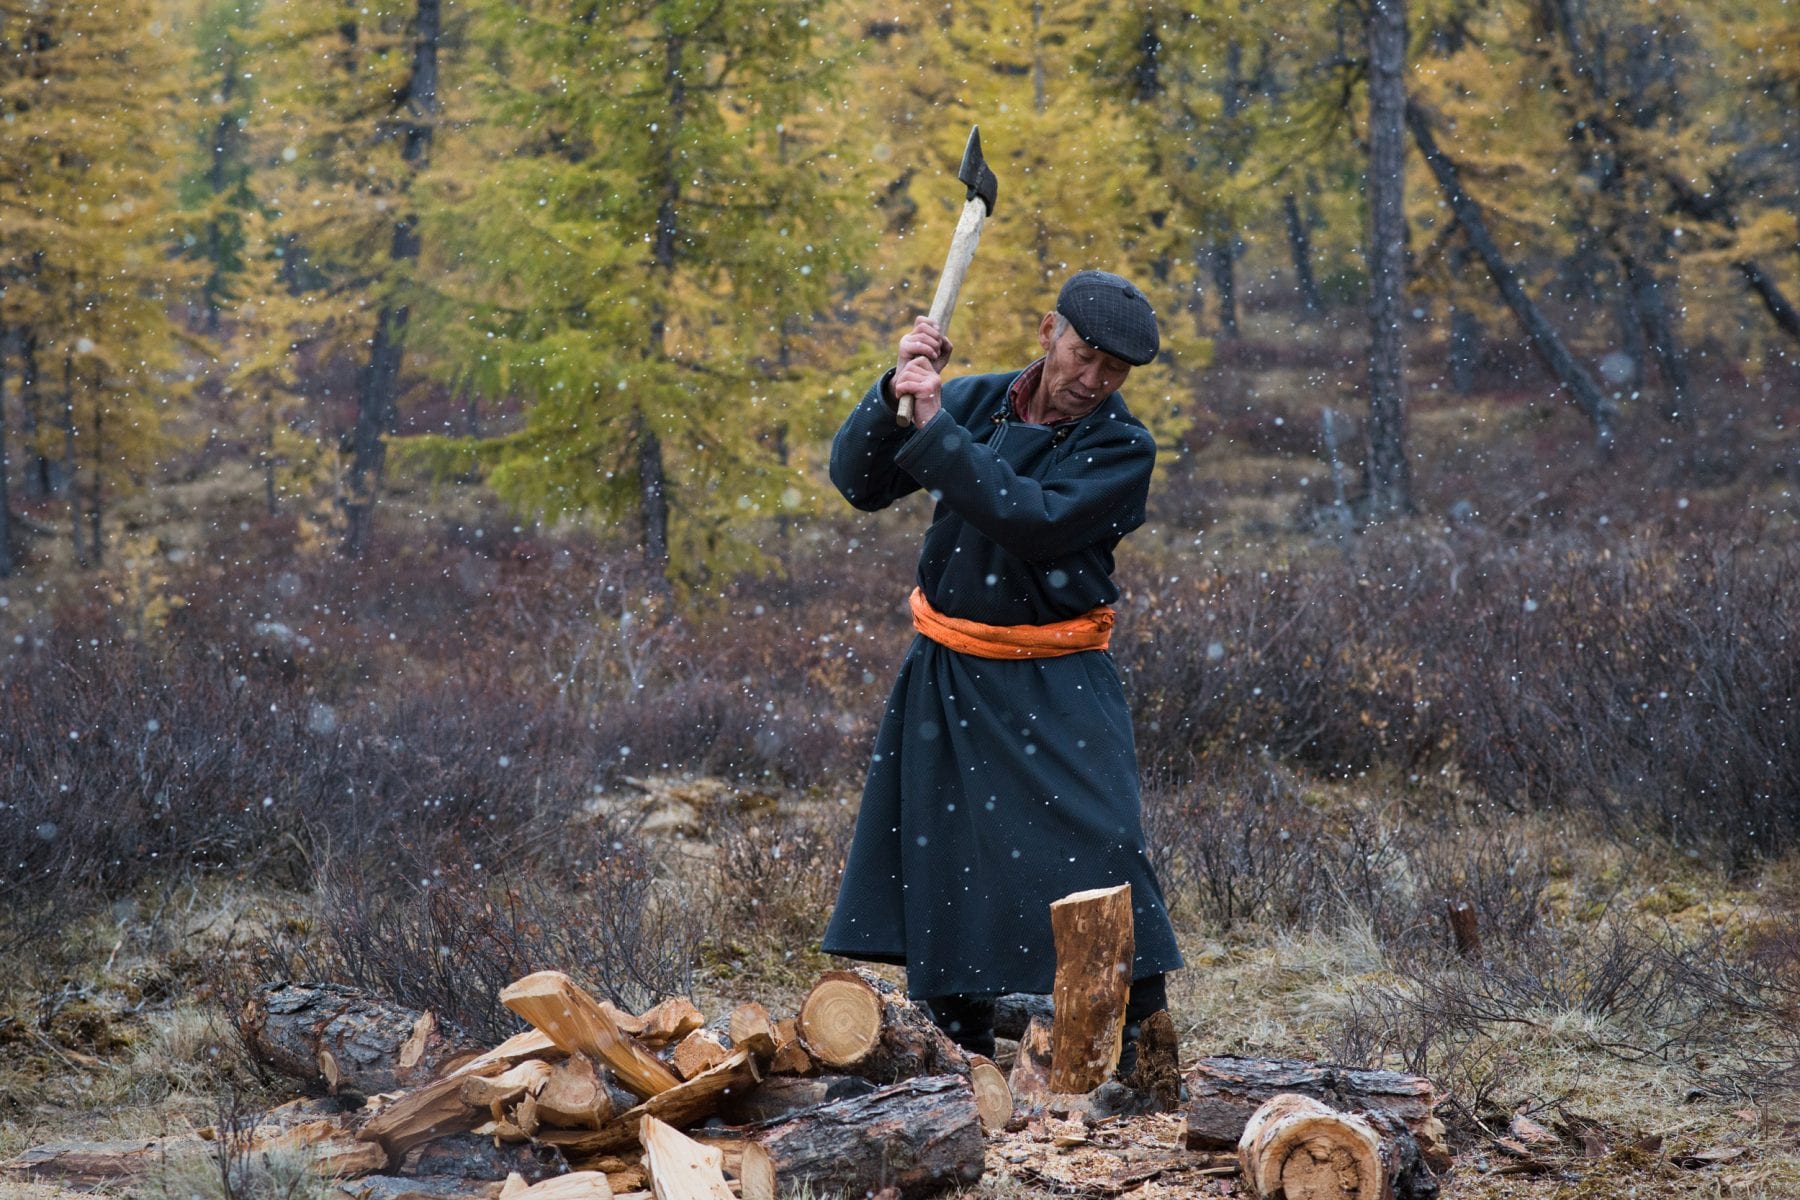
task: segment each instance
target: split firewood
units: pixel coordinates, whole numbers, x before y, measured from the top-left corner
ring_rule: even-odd
[[[803,1076],[810,1075],[818,1069],[818,1065],[799,1040],[796,1018],[789,1017],[778,1020],[775,1025],[776,1049],[767,1067],[768,1073],[772,1075]]]
[[[358,1133],[360,1139],[381,1144],[394,1165],[411,1148],[437,1137],[471,1130],[492,1117],[488,1107],[470,1104],[462,1099],[461,1088],[472,1077],[502,1075],[511,1065],[502,1060],[474,1064],[405,1094],[388,1104],[367,1121]]]
[[[675,997],[663,1001],[644,1013],[641,1019],[642,1030],[634,1035],[647,1046],[656,1047],[677,1042],[706,1023],[699,1009],[687,997]]]
[[[737,1200],[723,1176],[723,1155],[718,1149],[700,1144],[653,1116],[646,1116],[639,1126],[639,1138],[646,1151],[646,1163],[656,1200]]]
[[[430,1013],[404,1008],[343,985],[279,982],[258,987],[239,1014],[238,1027],[248,1050],[258,1062],[309,1084],[323,1084],[331,1094],[364,1097],[411,1087],[434,1077],[457,1059],[482,1049],[475,1041]]]
[[[1050,1092],[1049,1082],[1051,1061],[1051,1024],[1048,1018],[1034,1016],[1024,1031],[1018,1045],[1008,1082],[1015,1102],[1041,1106]]]
[[[1251,1114],[1274,1095],[1290,1092],[1313,1097],[1341,1111],[1389,1113],[1404,1124],[1416,1140],[1426,1163],[1435,1170],[1442,1170],[1451,1163],[1444,1127],[1433,1111],[1440,1097],[1429,1079],[1390,1071],[1359,1070],[1303,1061],[1216,1056],[1199,1060],[1185,1076],[1190,1096],[1185,1111],[1185,1144],[1189,1150],[1235,1149]]]
[[[530,1184],[518,1173],[510,1174],[500,1192],[498,1200],[613,1200],[614,1193],[606,1174],[598,1171],[576,1171]]]
[[[460,1099],[465,1103],[474,1106],[491,1108],[513,1103],[528,1093],[534,1095],[542,1090],[552,1076],[553,1068],[541,1059],[528,1059],[495,1076],[472,1075],[464,1079],[459,1090]]]
[[[727,1096],[716,1114],[730,1125],[746,1125],[778,1120],[817,1105],[868,1094],[876,1090],[875,1085],[859,1076],[843,1075],[821,1075],[809,1077],[776,1076],[766,1079],[756,1087]]]
[[[1014,1099],[1005,1075],[990,1059],[981,1055],[969,1055],[970,1081],[974,1092],[983,1130],[990,1134],[1004,1130],[1013,1117]]]
[[[1056,959],[1050,1087],[1054,1093],[1086,1093],[1110,1078],[1119,1060],[1134,953],[1133,918],[1130,887],[1124,883],[1115,887],[1078,892],[1051,903],[1050,912]]]
[[[499,995],[503,1004],[545,1034],[567,1053],[584,1053],[605,1064],[624,1086],[640,1097],[648,1098],[676,1086],[681,1081],[658,1059],[634,1039],[623,1033],[601,1004],[560,971],[541,971],[509,984]]]
[[[802,1002],[797,1020],[798,1037],[807,1053],[827,1070],[861,1075],[879,1084],[919,1076],[967,1072],[967,1056],[937,1028],[928,1015],[885,980],[861,968],[825,972]]]
[[[692,1125],[714,1114],[727,1096],[756,1087],[761,1077],[748,1051],[734,1051],[731,1056],[714,1068],[661,1093],[617,1116],[596,1131],[540,1130],[539,1140],[560,1146],[573,1158],[611,1153],[637,1142],[640,1122],[649,1115],[681,1129]]]
[[[778,1041],[775,1024],[764,1006],[753,1001],[739,1006],[729,1016],[729,1034],[734,1049],[748,1050],[760,1063],[766,1064],[774,1055]]]
[[[1275,1096],[1251,1115],[1237,1148],[1242,1177],[1255,1196],[1291,1200],[1420,1200],[1438,1195],[1436,1181],[1428,1171],[1408,1182],[1400,1176],[1405,1156],[1400,1144],[1360,1115],[1339,1112],[1311,1097],[1289,1093]],[[1404,1126],[1388,1118],[1405,1138]]]
[[[718,1034],[709,1029],[702,1028],[691,1031],[675,1046],[670,1056],[670,1065],[682,1079],[691,1079],[723,1061],[731,1052]]]
[[[635,1106],[638,1098],[616,1084],[606,1072],[585,1055],[569,1055],[553,1068],[550,1078],[536,1097],[538,1115],[543,1123],[560,1128],[597,1129],[616,1113]]]
[[[871,1195],[891,1186],[902,1200],[906,1200],[977,1183],[984,1171],[984,1142],[975,1096],[966,1077],[957,1074],[908,1079],[865,1096],[824,1104],[765,1127],[751,1129],[743,1148],[742,1177],[743,1200],[773,1200],[806,1186],[815,1194]]]

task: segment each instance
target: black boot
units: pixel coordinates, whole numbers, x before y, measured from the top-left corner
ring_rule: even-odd
[[[926,1003],[936,1025],[967,1053],[980,1054],[991,1059],[995,1051],[994,1015],[995,997],[988,995],[954,994],[929,998]]]

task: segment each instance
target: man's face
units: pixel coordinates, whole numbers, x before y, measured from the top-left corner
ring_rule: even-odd
[[[1040,325],[1039,337],[1046,359],[1039,387],[1040,403],[1054,414],[1064,417],[1085,414],[1111,393],[1120,388],[1131,368],[1131,364],[1091,347],[1072,326],[1065,322],[1060,336],[1056,336],[1057,315],[1053,312],[1046,315]]]

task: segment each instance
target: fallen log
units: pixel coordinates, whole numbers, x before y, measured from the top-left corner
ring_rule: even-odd
[[[765,1079],[757,1086],[725,1097],[716,1114],[730,1125],[748,1125],[778,1120],[817,1105],[868,1094],[876,1090],[875,1085],[859,1076],[843,1075],[821,1075],[808,1077],[776,1076]]]
[[[894,985],[864,969],[826,971],[801,1003],[796,1023],[798,1039],[809,1056],[827,1070],[860,1075],[881,1085],[919,1076],[968,1073],[967,1057],[920,1008],[907,999]]]
[[[1050,1086],[1053,1092],[1069,1094],[1089,1092],[1110,1078],[1119,1060],[1132,972],[1134,937],[1130,886],[1124,885],[1073,893],[1049,905],[1056,960]]]
[[[1433,1113],[1440,1096],[1428,1079],[1396,1072],[1354,1069],[1303,1061],[1218,1056],[1200,1059],[1185,1077],[1190,1096],[1185,1112],[1185,1144],[1189,1150],[1234,1150],[1252,1114],[1266,1102],[1282,1092],[1310,1096],[1340,1111],[1387,1113],[1402,1123],[1413,1135],[1427,1164],[1438,1171],[1451,1162],[1443,1125]]]
[[[136,1181],[180,1151],[204,1152],[207,1144],[194,1136],[130,1141],[62,1141],[31,1147],[0,1167],[0,1175],[12,1180],[85,1188]]]
[[[560,971],[540,971],[514,982],[500,992],[500,1001],[569,1053],[584,1053],[607,1066],[627,1089],[646,1099],[681,1083],[673,1072],[632,1037],[623,1033],[603,1006]]]
[[[890,1187],[901,1200],[914,1200],[956,1187],[973,1185],[983,1176],[985,1152],[979,1112],[968,1079],[958,1074],[907,1079],[864,1096],[824,1104],[769,1125],[746,1130],[741,1179],[744,1200],[773,1200],[806,1186],[815,1194],[872,1195]]]
[[[405,1156],[403,1170],[408,1175],[479,1180],[502,1180],[515,1172],[531,1184],[561,1175],[568,1171],[566,1159],[557,1148],[533,1142],[497,1142],[493,1136],[467,1132],[437,1138],[415,1148]]]
[[[723,1152],[693,1140],[653,1116],[646,1116],[640,1124],[639,1136],[644,1149],[652,1188],[657,1200],[737,1200],[723,1177]]]
[[[1287,1092],[1271,1099],[1250,1116],[1237,1149],[1242,1177],[1254,1195],[1269,1200],[1428,1200],[1439,1194],[1435,1175],[1419,1166],[1416,1147],[1405,1127],[1392,1117],[1376,1117],[1383,1128],[1361,1115],[1339,1112],[1312,1097]]]
[[[323,1085],[331,1094],[362,1097],[413,1087],[435,1076],[458,1059],[483,1048],[454,1027],[438,1021],[434,1015],[398,1006],[346,985],[282,982],[259,986],[239,1014],[238,1027],[248,1051],[259,1063],[314,1086]]]

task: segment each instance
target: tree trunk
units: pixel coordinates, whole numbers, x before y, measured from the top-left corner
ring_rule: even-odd
[[[6,373],[8,353],[13,342],[12,333],[0,334],[0,580],[10,577],[16,569],[14,542],[15,535],[10,504],[10,445],[6,389]]]
[[[63,370],[64,487],[67,503],[72,554],[78,567],[86,568],[89,564],[82,538],[78,480],[77,431],[74,401],[74,377],[71,353],[65,348]]]
[[[976,1184],[985,1171],[984,1140],[975,1096],[966,1077],[951,1075],[907,1080],[864,1096],[837,1101],[800,1113],[773,1126],[753,1131],[743,1153],[743,1200],[772,1200],[808,1187],[813,1194],[872,1195],[891,1188],[904,1200]]]
[[[1509,266],[1488,231],[1480,208],[1462,187],[1457,165],[1438,148],[1423,109],[1414,102],[1406,105],[1406,117],[1415,141],[1470,242],[1479,255],[1506,302],[1531,339],[1535,350],[1593,424],[1600,449],[1611,450],[1616,438],[1617,407],[1602,392],[1588,371],[1574,358],[1555,331],[1528,296],[1516,272]]]
[[[1444,1127],[1432,1112],[1440,1097],[1429,1079],[1395,1072],[1351,1069],[1311,1062],[1219,1056],[1199,1060],[1186,1076],[1190,1099],[1185,1113],[1186,1145],[1189,1150],[1228,1150],[1236,1147],[1252,1114],[1276,1094],[1296,1093],[1318,1099],[1339,1110],[1389,1113],[1412,1131],[1428,1164],[1440,1169],[1450,1162]]]
[[[397,394],[410,311],[407,303],[384,302],[380,309],[359,398],[344,505],[346,525],[340,550],[347,558],[360,558],[367,550],[385,463],[385,437],[396,428]],[[412,70],[402,94],[405,109],[402,157],[414,176],[427,165],[438,111],[438,58],[441,35],[441,0],[416,0]],[[407,211],[395,220],[390,253],[394,265],[416,262],[421,250],[416,214]]]
[[[103,481],[102,472],[104,452],[104,404],[96,397],[94,416],[92,460],[93,464],[89,490],[90,559],[93,565],[100,566],[103,562]]]
[[[1133,917],[1130,885],[1073,893],[1050,904],[1050,913],[1055,951],[1054,1004],[1050,1090],[1059,1093],[1086,1093],[1108,1080],[1119,1060],[1134,953]]]
[[[1781,290],[1777,282],[1754,261],[1745,260],[1737,263],[1737,267],[1781,330],[1796,341],[1800,341],[1800,313]]]
[[[31,459],[22,483],[22,492],[30,500],[46,500],[53,494],[51,462],[43,450],[39,435],[44,422],[40,420],[39,411],[45,400],[39,387],[37,355],[37,334],[27,329],[20,338],[20,357],[19,406],[21,418],[21,444]]]
[[[1208,255],[1217,304],[1218,322],[1218,336],[1222,339],[1236,339],[1240,334],[1235,289],[1235,248],[1233,240],[1229,235],[1215,235],[1209,245]]]
[[[258,987],[239,1018],[239,1030],[250,1053],[260,1063],[312,1085],[323,1083],[333,1095],[368,1096],[417,1086],[431,1079],[453,1059],[482,1048],[452,1027],[442,1026],[432,1015],[404,1008],[343,985],[280,983]]]
[[[1664,386],[1668,392],[1663,409],[1664,419],[1672,423],[1689,422],[1693,415],[1690,408],[1691,384],[1686,352],[1680,342],[1663,292],[1664,281],[1650,264],[1640,261],[1634,254],[1624,253],[1618,256],[1626,276],[1632,309],[1651,349],[1656,355]]]
[[[1316,317],[1324,311],[1324,302],[1314,276],[1310,235],[1295,195],[1290,192],[1283,197],[1283,208],[1289,247],[1295,273],[1296,283],[1306,314]]]
[[[1411,512],[1410,463],[1406,451],[1403,338],[1401,325],[1405,272],[1404,140],[1406,39],[1405,0],[1371,0],[1368,21],[1369,73],[1369,150],[1368,189],[1371,214],[1369,261],[1371,279],[1368,449],[1364,465],[1369,518],[1377,521]]]

